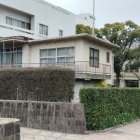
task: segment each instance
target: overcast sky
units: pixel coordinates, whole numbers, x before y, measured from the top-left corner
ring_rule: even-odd
[[[101,27],[106,23],[110,23],[118,21],[118,22],[122,22],[126,20],[131,20],[140,25],[140,0],[95,0],[96,2],[95,8],[96,24],[96,28],[100,28]],[[76,14],[85,13],[92,13],[93,5],[93,0],[45,0],[53,4],[61,7]]]

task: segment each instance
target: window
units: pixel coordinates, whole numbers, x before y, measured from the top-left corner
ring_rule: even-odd
[[[6,23],[10,25],[12,25],[12,18],[8,17],[6,17]]]
[[[108,52],[106,52],[106,62],[109,63],[110,63],[110,53]]]
[[[39,34],[48,36],[48,26],[41,24],[39,24]]]
[[[55,63],[62,64],[66,63],[64,64],[69,64],[74,63],[75,59],[74,54],[74,47],[70,47],[66,48],[62,48],[48,49],[44,49],[40,50],[40,61],[41,65],[46,64],[51,64]]]
[[[59,63],[63,62],[68,63],[73,63],[74,61],[74,48],[72,47],[68,47],[70,48],[58,48],[57,51],[57,62],[61,62]]]
[[[42,49],[44,50],[40,50],[40,63],[43,64],[47,64],[45,63],[49,64],[51,63],[51,64],[56,62],[56,49]]]
[[[6,24],[7,24],[18,27],[30,30],[30,23],[29,23],[15,19],[10,17],[6,17]]]
[[[125,86],[128,87],[139,87],[139,81],[137,80],[126,80],[125,82]]]
[[[21,67],[22,65],[22,48],[14,48],[14,51],[13,48],[7,48],[7,47],[3,50],[2,48],[0,51],[0,61],[1,67],[8,66],[12,66],[13,65],[17,67]]]
[[[59,37],[62,37],[63,35],[63,30],[59,30]]]
[[[90,66],[93,67],[99,67],[99,50],[92,48],[90,48],[90,59],[89,57],[90,61]]]

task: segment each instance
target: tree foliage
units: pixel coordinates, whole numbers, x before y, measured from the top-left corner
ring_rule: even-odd
[[[117,81],[117,86],[119,86],[120,82],[121,73],[123,66],[124,62],[126,62],[129,58],[129,53],[132,46],[135,41],[140,40],[140,26],[136,24],[132,21],[128,20],[130,21],[122,22],[117,22],[110,24],[105,24],[103,28],[99,29],[96,29],[95,32],[97,37],[107,40],[111,42],[120,46],[120,48],[116,49],[114,49],[115,56],[114,57],[114,67],[116,75]]]
[[[76,27],[76,34],[82,34],[83,33],[92,34],[92,28],[89,27],[91,26],[86,26],[82,24],[77,24]]]
[[[140,66],[140,46],[130,51],[129,56],[129,60],[126,66],[126,71],[133,73],[138,79],[139,81],[140,79],[140,72],[139,74]]]

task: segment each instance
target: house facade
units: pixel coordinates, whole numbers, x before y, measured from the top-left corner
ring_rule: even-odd
[[[51,4],[43,0],[0,0],[0,37],[18,36],[22,36],[27,37],[33,39],[45,38],[52,37],[58,37],[63,36],[74,35],[76,30],[76,25],[78,24],[82,24],[87,25],[92,27],[93,19],[92,15],[88,14],[76,15],[66,10]]]
[[[71,69],[75,71],[75,94],[74,101],[79,101],[79,92],[80,88],[85,87],[92,87],[96,85],[100,81],[104,80],[107,84],[112,85],[114,77],[114,66],[113,64],[114,60],[113,56],[112,49],[118,47],[118,46],[111,43],[87,34],[83,34],[79,35],[69,36],[64,37],[54,38],[39,40],[28,40],[20,38],[3,39],[0,45],[1,50],[0,53],[0,59],[1,57],[0,64],[1,68],[10,67],[45,67],[54,66]]]
[[[136,88],[140,87],[140,82],[136,76],[136,75],[135,75],[132,73],[126,71],[125,68],[126,70],[126,64],[129,62],[126,61],[123,66],[123,71],[121,72],[120,83],[120,87],[123,88],[125,87],[130,88]],[[140,71],[138,71],[137,74],[138,76],[140,72]],[[116,80],[116,77],[115,78]]]
[[[132,73],[127,72],[123,71],[121,74],[120,83],[120,87],[122,88],[126,87],[131,88],[136,88],[140,87],[140,82],[136,76]]]

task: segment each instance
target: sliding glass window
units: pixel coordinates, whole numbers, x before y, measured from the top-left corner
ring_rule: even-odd
[[[21,28],[25,29],[30,30],[31,26],[30,28],[30,23],[25,22],[14,18],[8,17],[6,17],[6,24],[7,24]]]
[[[56,65],[61,64],[59,65],[64,64],[73,64],[75,60],[75,58],[74,47],[69,47],[67,48],[63,48],[47,49],[41,49],[40,52],[40,61],[41,65],[52,64],[58,64]]]

